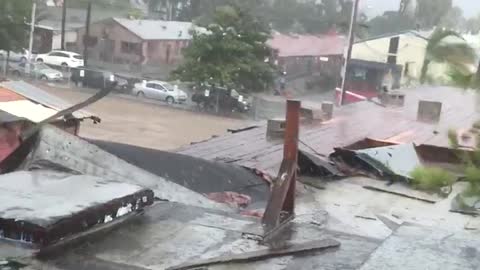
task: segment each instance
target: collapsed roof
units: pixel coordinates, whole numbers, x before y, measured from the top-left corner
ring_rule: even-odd
[[[450,129],[463,130],[468,130],[474,122],[478,120],[478,94],[472,91],[462,91],[458,89],[446,87],[421,87],[402,91],[405,95],[405,105],[401,107],[386,107],[367,101],[355,103],[336,109],[334,116],[331,120],[320,123],[301,125],[299,148],[303,151],[319,156],[326,157],[332,152],[334,148],[347,146],[366,138],[397,143],[414,143],[418,145],[425,144],[446,147],[450,146],[447,134]],[[280,164],[282,155],[282,141],[266,140],[267,126],[263,125],[257,128],[213,138],[209,140],[182,147],[176,151],[181,154],[212,160],[231,160],[229,163],[260,170],[275,176]],[[419,100],[442,101],[442,111],[439,123],[427,123],[416,120]]]
[[[48,93],[41,89],[23,81],[4,81],[0,83],[0,110],[16,117],[20,120],[28,120],[32,122],[37,123],[67,108],[71,107],[72,105],[55,96]],[[72,116],[77,119],[85,119],[90,118],[99,123],[100,118],[84,110],[80,110],[73,113]]]

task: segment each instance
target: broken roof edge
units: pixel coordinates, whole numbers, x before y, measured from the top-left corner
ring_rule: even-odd
[[[54,95],[47,92],[42,89],[24,81],[16,81],[8,80],[6,81],[0,82],[0,86],[19,95],[32,102],[40,104],[45,107],[55,110],[59,111],[63,110],[72,106],[73,105]],[[101,118],[87,111],[83,110],[79,110],[72,113],[73,117],[78,120],[91,119],[96,123],[101,122]]]

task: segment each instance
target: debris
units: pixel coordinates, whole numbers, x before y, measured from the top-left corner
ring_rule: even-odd
[[[232,207],[240,208],[244,208],[248,206],[249,205],[251,201],[251,197],[247,195],[245,195],[235,192],[219,192],[215,193],[212,193],[206,194],[207,198],[217,202],[226,204]]]
[[[240,212],[241,215],[254,217],[263,218],[264,211],[262,210],[244,210]]]
[[[384,223],[390,230],[394,231],[396,230],[402,225],[403,221],[393,216],[383,215],[377,215],[378,219]]]
[[[310,222],[311,224],[322,227],[325,226],[328,220],[329,216],[327,211],[321,210],[320,211],[316,211],[316,212],[312,214],[312,218]]]
[[[237,263],[248,262],[270,258],[313,251],[323,250],[340,246],[340,242],[332,239],[325,239],[298,244],[290,243],[286,243],[285,247],[280,249],[266,249],[238,254],[231,254],[209,259],[195,261],[167,268],[167,270],[182,270],[227,263]]]
[[[323,180],[319,178],[307,177],[300,177],[299,176],[298,181],[306,185],[319,189],[325,189],[325,184]]]
[[[419,194],[420,192],[413,190],[409,190],[409,188],[405,187],[403,191],[398,190],[394,190],[396,189],[391,187],[394,185],[386,186],[387,185],[380,186],[376,186],[366,185],[368,186],[363,186],[363,188],[374,191],[383,192],[408,198],[425,202],[433,204],[441,200],[437,199],[431,199],[435,197],[425,196],[420,195]]]
[[[355,215],[355,217],[368,220],[377,220],[377,216],[376,218],[375,214],[371,213],[372,212],[365,210],[367,211],[363,211]]]
[[[128,214],[140,212],[144,208],[153,204],[153,191],[135,185],[107,180],[103,178],[86,175],[75,175],[53,171],[42,170],[34,171],[19,171],[12,173],[4,174],[0,176],[2,204],[0,206],[0,230],[2,238],[24,243],[35,249],[40,249],[61,242],[65,242],[68,238],[78,234],[83,234],[97,227],[113,221]]]
[[[359,150],[356,151],[357,157],[361,159],[379,171],[383,175],[397,175],[409,179],[412,171],[421,164],[421,162],[416,152],[414,144],[403,144],[399,145],[389,146],[367,149]]]
[[[480,198],[476,197],[477,196],[470,197],[464,196],[460,193],[452,200],[451,205],[450,212],[453,212],[467,215],[476,216],[480,215]]]
[[[472,218],[465,224],[464,228],[467,230],[480,230],[480,220],[477,218]]]
[[[318,155],[299,150],[298,153],[298,164],[300,175],[313,176],[319,176],[324,178],[326,177],[330,178],[334,178],[344,176],[335,166],[332,162],[329,161]]]
[[[361,174],[369,176],[373,174],[381,178],[388,178],[393,181],[397,179],[410,179],[410,172],[422,164],[416,152],[414,144],[402,144],[400,145],[393,145],[371,148],[356,150],[350,150],[343,148],[335,148],[335,152],[330,157],[334,160],[336,164],[344,173],[352,175]]]
[[[256,125],[252,126],[249,126],[244,128],[236,129],[227,129],[227,131],[233,134],[245,131],[251,130],[260,127]]]

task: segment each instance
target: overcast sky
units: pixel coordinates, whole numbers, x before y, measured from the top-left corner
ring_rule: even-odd
[[[365,10],[369,16],[373,16],[383,14],[384,11],[389,10],[398,10],[399,6],[400,0],[359,0],[363,10]],[[471,17],[480,14],[480,0],[453,0],[453,4],[463,9],[465,18]],[[367,6],[373,7],[367,10]]]

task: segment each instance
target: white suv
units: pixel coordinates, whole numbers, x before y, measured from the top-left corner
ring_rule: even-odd
[[[37,55],[36,60],[38,62],[42,62],[46,64],[65,67],[74,67],[72,68],[83,66],[84,62],[83,57],[79,54],[74,52],[64,51],[52,51],[52,52],[45,54],[41,54]]]

